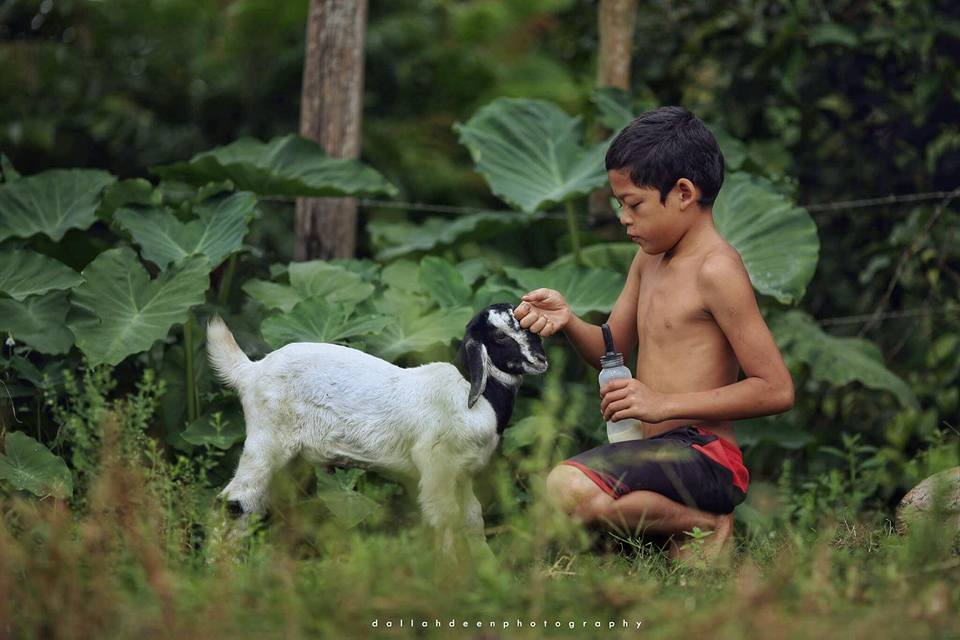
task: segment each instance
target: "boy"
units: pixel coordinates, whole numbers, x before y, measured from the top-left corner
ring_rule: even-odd
[[[631,240],[640,246],[608,321],[619,351],[626,353],[638,346],[636,379],[611,381],[599,390],[604,420],[641,419],[644,438],[605,444],[556,465],[547,478],[547,496],[568,515],[587,524],[599,524],[673,537],[697,527],[710,533],[702,548],[709,558],[718,555],[732,532],[732,509],[745,498],[749,477],[738,448],[732,420],[782,413],[794,405],[792,379],[760,313],[747,272],[737,251],[720,236],[713,223],[712,206],[723,182],[723,156],[712,134],[700,120],[680,107],[663,107],[640,115],[617,135],[605,156],[608,179],[620,208],[619,219]],[[538,289],[525,294],[514,313],[522,326],[546,337],[561,330],[584,361],[598,368],[604,349],[601,328],[578,319],[558,291]],[[671,537],[672,556],[682,555]]]

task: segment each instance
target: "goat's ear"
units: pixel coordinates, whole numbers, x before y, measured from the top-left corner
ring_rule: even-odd
[[[472,338],[467,338],[462,347],[464,351],[467,368],[469,374],[471,385],[468,400],[468,408],[472,408],[485,389],[487,380],[487,369],[485,365],[486,355],[486,350],[483,344]]]

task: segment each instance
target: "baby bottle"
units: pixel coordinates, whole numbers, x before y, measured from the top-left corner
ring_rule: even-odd
[[[605,343],[606,353],[601,359],[601,370],[599,376],[599,384],[601,388],[611,380],[623,378],[629,379],[633,377],[629,369],[625,366],[623,355],[615,350],[612,334],[608,325],[604,323],[601,327]],[[606,426],[608,441],[613,442],[642,438],[641,421],[630,418],[625,418],[616,422],[608,421]]]

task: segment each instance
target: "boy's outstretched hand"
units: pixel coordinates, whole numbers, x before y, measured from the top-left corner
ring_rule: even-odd
[[[549,336],[564,328],[571,318],[572,312],[569,305],[560,293],[551,289],[541,288],[532,291],[521,297],[522,302],[514,309],[514,315],[520,322],[520,326],[544,337]]]

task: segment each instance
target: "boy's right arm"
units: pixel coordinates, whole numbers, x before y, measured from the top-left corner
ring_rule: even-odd
[[[523,296],[523,302],[515,309],[514,314],[519,320],[522,327],[547,337],[561,329],[581,358],[595,368],[600,369],[600,358],[606,352],[600,327],[586,322],[574,314],[561,294],[551,289],[537,289]],[[631,353],[637,344],[637,309],[642,259],[646,255],[642,250],[638,250],[629,270],[626,283],[614,306],[607,322],[610,326],[617,350],[624,353]]]

